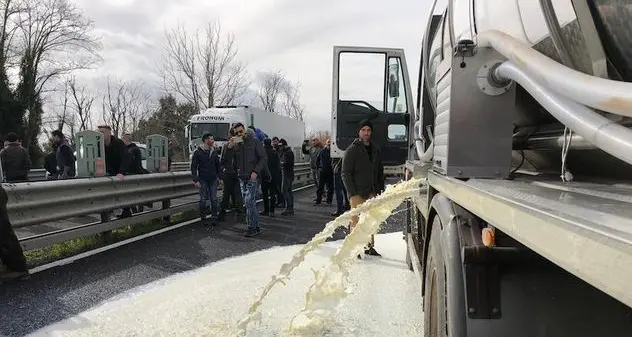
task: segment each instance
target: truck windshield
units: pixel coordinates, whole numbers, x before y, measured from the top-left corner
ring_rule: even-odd
[[[230,123],[192,123],[191,128],[190,135],[191,139],[201,138],[205,133],[211,133],[216,141],[226,141],[230,127]]]

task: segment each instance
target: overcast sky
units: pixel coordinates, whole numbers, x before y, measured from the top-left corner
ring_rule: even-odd
[[[212,19],[219,19],[224,30],[234,34],[239,50],[239,58],[247,63],[250,74],[271,69],[281,69],[289,80],[300,82],[302,86],[302,100],[306,108],[306,122],[310,130],[330,130],[332,59],[332,45],[348,45],[405,48],[412,83],[416,85],[421,40],[430,0],[400,0],[391,2],[371,0],[231,0],[101,0],[97,1],[73,0],[84,9],[86,16],[95,21],[96,33],[102,37],[104,61],[100,68],[82,73],[79,79],[99,83],[96,79],[111,75],[126,80],[140,79],[159,88],[156,70],[164,40],[164,29],[172,27],[180,20],[192,29],[203,26]]]

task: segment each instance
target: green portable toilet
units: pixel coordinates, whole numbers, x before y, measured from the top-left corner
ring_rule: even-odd
[[[77,177],[81,178],[98,177],[106,176],[106,169],[104,143],[104,135],[100,132],[88,130],[75,133],[76,157],[76,166]]]
[[[146,140],[147,152],[147,170],[151,173],[168,172],[168,138],[161,135],[156,134],[147,136]]]

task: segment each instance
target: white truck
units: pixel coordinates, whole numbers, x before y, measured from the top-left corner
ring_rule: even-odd
[[[275,136],[286,140],[289,146],[294,148],[300,147],[305,137],[305,126],[304,122],[296,119],[270,112],[260,108],[247,106],[219,106],[204,110],[200,114],[192,115],[185,129],[185,136],[189,145],[189,155],[191,156],[193,152],[199,145],[203,134],[208,133],[212,133],[218,147],[222,147],[227,140],[229,130],[232,124],[238,122],[242,123],[247,127],[252,125],[266,133],[271,138]]]
[[[334,46],[333,115],[333,145],[340,154],[357,134],[357,122],[364,118],[373,119],[375,139],[384,150],[385,162],[394,165],[406,164],[406,177],[421,178],[420,192],[414,203],[409,201],[404,236],[408,246],[407,264],[419,277],[423,303],[425,337],[457,337],[632,336],[632,122],[632,0],[451,0],[433,4],[423,40],[416,109],[403,49]],[[406,136],[403,140],[396,134],[404,128]]]

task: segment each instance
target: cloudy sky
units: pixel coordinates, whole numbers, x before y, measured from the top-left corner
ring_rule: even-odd
[[[281,69],[291,81],[300,82],[302,89],[302,100],[306,108],[306,122],[310,130],[329,129],[331,104],[332,45],[348,45],[405,48],[412,83],[416,83],[419,59],[421,37],[424,30],[430,0],[400,0],[391,2],[371,0],[231,0],[90,0],[72,0],[82,7],[86,15],[95,22],[96,34],[102,37],[104,61],[99,68],[79,74],[79,79],[91,83],[99,83],[98,79],[110,75],[126,80],[141,80],[159,89],[157,70],[164,41],[164,30],[182,21],[192,30],[202,27],[211,20],[219,19],[223,29],[234,34],[239,50],[239,58],[247,63],[250,74],[271,69]]]

